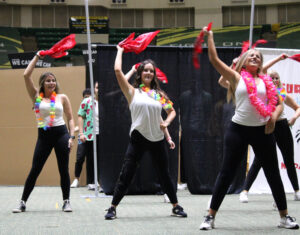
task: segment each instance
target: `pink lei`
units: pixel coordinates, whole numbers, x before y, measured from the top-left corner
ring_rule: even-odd
[[[278,100],[276,88],[272,81],[272,79],[267,75],[259,75],[259,78],[262,79],[266,87],[267,96],[268,102],[267,107],[261,99],[257,97],[257,88],[255,82],[255,80],[252,75],[248,72],[242,69],[241,74],[241,75],[246,84],[247,90],[249,97],[251,103],[260,114],[264,117],[271,116],[273,111],[276,109],[276,105]]]

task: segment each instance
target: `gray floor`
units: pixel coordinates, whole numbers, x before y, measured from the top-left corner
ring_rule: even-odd
[[[85,198],[83,196],[94,196],[93,191],[88,191],[86,187],[71,189],[71,204],[74,211],[71,213],[63,213],[61,210],[62,203],[60,187],[36,187],[30,197],[27,203],[27,210],[25,213],[15,214],[11,213],[21,195],[23,187],[7,187],[1,186],[0,191],[0,234],[83,234],[197,234],[201,233],[214,234],[300,234],[300,231],[281,229],[276,228],[279,218],[278,213],[272,209],[272,204],[273,200],[271,195],[249,195],[250,202],[243,204],[238,201],[238,195],[227,195],[221,207],[215,222],[216,229],[209,231],[201,231],[198,229],[203,217],[206,213],[206,208],[209,195],[191,195],[188,190],[178,191],[179,202],[185,209],[188,214],[188,218],[181,218],[171,217],[171,205],[163,202],[163,196],[150,195],[126,196],[117,209],[117,219],[112,221],[104,221],[105,210],[110,204],[111,198],[107,197],[93,198],[95,197]],[[288,206],[290,215],[296,217],[300,222],[300,202],[293,201],[293,194],[287,194]]]

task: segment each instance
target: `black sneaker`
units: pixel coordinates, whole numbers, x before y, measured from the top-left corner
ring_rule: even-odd
[[[63,206],[62,209],[64,212],[72,212],[72,209],[70,204],[70,200],[64,200]]]
[[[183,217],[187,217],[187,215],[184,211],[184,210],[181,206],[177,205],[172,209],[172,216]]]
[[[116,208],[112,206],[110,208],[106,210],[107,212],[105,216],[105,219],[108,220],[112,220],[116,218]]]
[[[18,206],[16,206],[18,207],[12,210],[13,213],[18,213],[25,212],[26,208],[26,204],[25,201],[21,200]]]

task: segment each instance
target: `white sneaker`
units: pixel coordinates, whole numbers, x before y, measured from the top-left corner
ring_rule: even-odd
[[[164,203],[170,203],[170,200],[167,194],[164,194]]]
[[[96,188],[95,184],[88,184],[88,190],[95,190]],[[99,185],[97,182],[97,186],[99,189]]]
[[[248,203],[248,193],[244,191],[242,191],[239,196],[239,201],[242,203]]]
[[[22,200],[21,200],[16,208],[11,211],[14,213],[19,213],[27,211],[26,210],[26,202]]]
[[[181,184],[178,184],[177,187],[178,190],[183,190],[187,189],[187,184],[185,183]]]
[[[293,217],[288,216],[290,215],[286,215],[286,216],[281,218],[280,221],[280,222],[278,225],[279,228],[296,229],[299,229],[299,225],[295,222],[297,220]]]
[[[294,193],[294,200],[296,201],[300,201],[300,191],[298,191]]]
[[[64,200],[62,209],[64,213],[65,212],[72,212],[72,209],[70,204],[70,200]]]
[[[76,188],[79,187],[79,183],[78,179],[74,179],[74,180],[71,185],[70,187],[72,188]]]
[[[212,198],[212,196],[211,196],[208,201],[206,210],[209,211]]]
[[[201,230],[210,230],[214,228],[215,227],[214,224],[214,220],[215,220],[213,216],[209,215],[203,217],[205,218],[204,220],[201,224],[199,228]]]

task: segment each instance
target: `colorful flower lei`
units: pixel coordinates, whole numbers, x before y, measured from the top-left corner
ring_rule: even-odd
[[[277,98],[277,94],[275,85],[273,83],[271,78],[267,75],[259,75],[259,78],[261,78],[265,84],[266,88],[268,102],[267,106],[263,103],[261,99],[257,97],[257,88],[255,82],[255,80],[252,75],[248,72],[242,69],[241,74],[241,75],[246,85],[249,97],[251,103],[259,113],[261,115],[264,117],[271,116],[273,111],[276,109],[276,105],[278,100]]]
[[[277,88],[277,92],[279,97],[282,102],[284,102],[285,99],[287,94],[286,90],[283,88]]]
[[[161,94],[156,93],[156,91],[147,87],[143,84],[140,84],[140,88],[145,92],[151,97],[157,101],[159,101],[161,104],[164,110],[166,110],[166,111],[172,108],[173,107],[173,103],[169,100],[166,100],[165,97],[160,95]]]
[[[45,130],[50,129],[53,125],[55,117],[55,104],[56,92],[53,92],[50,97],[50,120],[48,124],[46,125],[41,114],[40,113],[40,108],[39,110],[40,104],[41,102],[44,97],[44,93],[42,91],[36,99],[34,110],[35,110],[37,121],[38,119],[38,128],[42,128]]]

